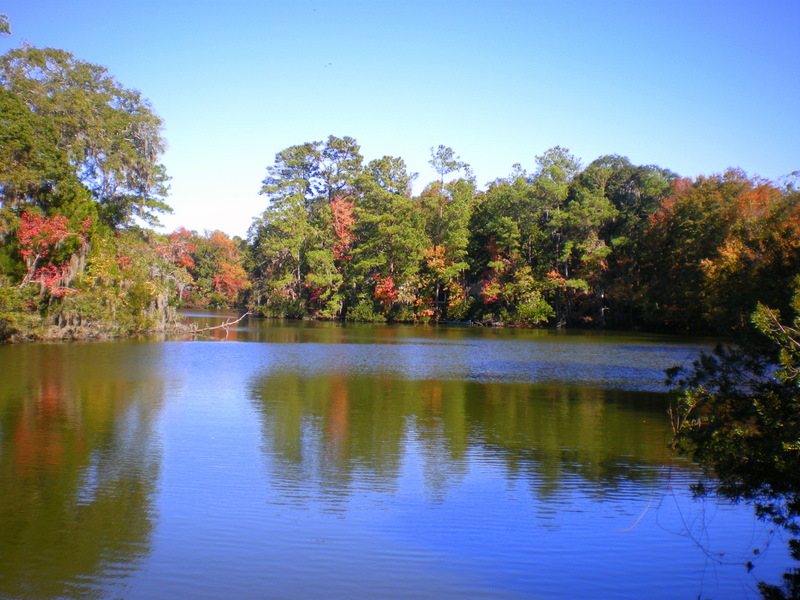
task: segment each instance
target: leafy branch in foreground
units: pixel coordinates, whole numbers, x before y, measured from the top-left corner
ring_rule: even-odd
[[[789,542],[792,558],[800,561],[800,289],[794,295],[793,307],[795,315],[790,325],[782,322],[780,314],[760,303],[751,318],[756,331],[736,348],[716,348],[712,354],[704,354],[688,368],[673,368],[668,373],[668,381],[678,389],[677,399],[670,411],[675,432],[674,446],[716,476],[694,486],[698,496],[713,494],[733,500],[751,502],[759,518],[770,521],[794,536]],[[764,598],[800,598],[800,569],[795,568],[784,574],[784,587],[761,583],[759,588]]]

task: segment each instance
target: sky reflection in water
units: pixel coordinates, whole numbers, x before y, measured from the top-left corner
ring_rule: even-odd
[[[747,508],[692,502],[686,489],[697,473],[688,465],[669,456],[665,397],[658,392],[665,367],[691,356],[698,344],[660,337],[401,328],[331,327],[252,322],[227,339],[261,342],[229,344],[185,341],[0,347],[0,362],[6,375],[0,383],[0,480],[5,501],[0,516],[0,597],[249,598],[532,598],[749,597],[758,578],[775,579],[787,563],[776,544],[749,575],[741,564],[768,541]]]

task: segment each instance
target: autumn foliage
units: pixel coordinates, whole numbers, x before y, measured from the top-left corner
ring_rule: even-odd
[[[679,328],[712,328],[720,330],[745,324],[759,302],[786,309],[789,304],[788,290],[793,277],[800,274],[797,250],[800,235],[797,193],[787,193],[768,181],[748,177],[740,170],[731,170],[719,176],[677,180],[657,211],[651,216],[643,241],[643,264],[650,301],[660,304],[660,318]]]
[[[735,169],[719,175],[685,178],[656,166],[638,166],[617,155],[602,156],[585,167],[564,148],[554,147],[535,159],[536,170],[529,174],[520,168],[479,191],[467,167],[447,146],[431,152],[440,177],[414,196],[410,193],[410,176],[402,159],[387,157],[363,165],[355,139],[329,137],[327,141],[292,146],[278,154],[261,191],[269,197],[269,206],[251,230],[248,248],[251,280],[250,307],[264,315],[369,320],[444,320],[536,325],[663,328],[682,331],[724,332],[743,326],[758,300],[779,307],[787,307],[790,283],[798,273],[798,192],[790,184],[783,187]]]
[[[49,217],[26,210],[20,217],[20,222],[16,233],[19,246],[19,252],[25,262],[26,270],[21,286],[36,281],[55,298],[60,298],[67,294],[76,292],[68,287],[75,274],[73,264],[77,254],[85,254],[88,242],[86,234],[92,223],[90,218],[85,219],[78,232],[71,231],[67,217],[59,215]],[[77,247],[74,252],[63,257],[62,247],[67,239],[77,240]]]
[[[397,298],[399,294],[398,290],[395,287],[394,280],[391,276],[383,277],[376,274],[372,276],[375,281],[375,286],[374,297],[385,305],[391,305]]]
[[[188,281],[181,291],[180,301],[187,305],[202,307],[206,306],[227,307],[235,304],[241,292],[249,287],[249,279],[242,265],[242,254],[235,244],[227,235],[219,231],[207,232],[203,235],[180,228],[167,236],[167,243],[158,247],[158,251],[168,261],[187,272]]]
[[[213,307],[245,306],[266,316],[375,321],[444,321],[592,327],[628,327],[726,333],[744,326],[759,301],[782,311],[788,308],[793,279],[800,274],[800,194],[792,182],[782,186],[734,169],[718,175],[685,178],[655,166],[638,166],[619,156],[602,156],[585,167],[564,148],[555,147],[536,158],[532,174],[517,166],[512,174],[479,190],[466,165],[445,146],[435,151],[433,160],[441,177],[413,196],[410,184],[414,178],[400,158],[384,157],[364,165],[355,139],[330,136],[327,141],[296,145],[279,153],[262,184],[270,205],[254,223],[247,240],[232,239],[221,231],[198,233],[181,228],[165,236],[146,229],[112,227],[102,221],[96,199],[72,177],[61,187],[45,187],[49,204],[37,198],[22,200],[17,187],[1,207],[0,290],[11,299],[1,303],[53,323],[119,322],[123,331],[165,327],[180,306]]]
[[[330,206],[332,213],[332,217],[331,224],[335,233],[336,238],[331,249],[336,260],[349,260],[351,257],[347,255],[355,239],[353,228],[356,221],[353,210],[355,204],[341,196],[335,196],[330,202]]]

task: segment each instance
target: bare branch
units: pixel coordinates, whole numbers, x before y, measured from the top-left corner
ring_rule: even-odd
[[[220,325],[207,327],[199,329],[194,332],[197,333],[214,330],[221,329],[227,329],[232,326],[237,324],[245,318],[253,314],[251,311],[247,311],[237,319],[230,321],[230,320]]]

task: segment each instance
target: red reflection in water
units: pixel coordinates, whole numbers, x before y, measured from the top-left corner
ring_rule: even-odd
[[[220,329],[215,329],[210,331],[210,334],[214,339],[226,341],[239,341],[239,331],[234,328],[222,328]]]
[[[330,444],[333,448],[340,450],[344,447],[348,437],[349,423],[349,405],[350,403],[346,377],[335,377],[331,383],[331,391],[329,400],[327,436]]]
[[[62,469],[66,461],[66,453],[85,450],[85,437],[72,416],[72,399],[64,392],[64,387],[60,381],[45,381],[40,382],[30,398],[26,399],[24,406],[12,427],[12,439],[15,470],[19,475],[30,476],[42,472],[54,472]]]

